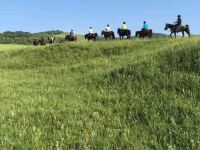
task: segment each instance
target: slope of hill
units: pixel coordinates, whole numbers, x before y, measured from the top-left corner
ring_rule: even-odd
[[[200,37],[189,39],[164,39],[119,41],[80,43],[58,44],[51,46],[39,48],[29,48],[13,51],[1,51],[0,56],[0,80],[1,84],[0,91],[1,106],[0,113],[0,147],[4,149],[200,149],[200,112],[199,108],[200,90]]]
[[[3,44],[24,44],[29,45],[27,44],[32,44],[33,39],[39,39],[43,37],[43,38],[47,39],[49,36],[50,35],[52,34],[56,35],[61,34],[64,32],[57,30],[54,30],[50,31],[36,33],[32,33],[20,31],[13,32],[9,31],[3,32],[5,33],[0,33],[0,43]]]

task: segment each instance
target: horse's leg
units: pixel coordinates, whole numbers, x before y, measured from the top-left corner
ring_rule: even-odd
[[[173,32],[170,33],[170,38],[172,38],[172,34]]]
[[[184,31],[182,31],[182,37],[184,37]]]

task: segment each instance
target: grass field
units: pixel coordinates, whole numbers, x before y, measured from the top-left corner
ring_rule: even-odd
[[[0,44],[0,51],[4,51],[13,50],[17,50],[29,47],[29,46],[24,45],[10,44]]]
[[[19,150],[36,149],[55,149],[59,150],[72,149],[104,149],[145,150],[149,149],[162,150],[181,150],[185,149],[192,150],[196,150],[200,149],[200,43],[200,37],[171,40],[166,38],[149,40],[113,41],[103,42],[82,42],[55,45],[37,48],[16,46],[16,51],[13,46],[0,45],[0,106],[0,149],[15,149]]]

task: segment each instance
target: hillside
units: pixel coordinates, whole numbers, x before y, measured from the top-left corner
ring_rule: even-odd
[[[57,44],[50,46],[35,48],[30,47],[9,51],[6,49],[0,52],[0,81],[1,85],[0,90],[1,107],[0,112],[0,147],[4,149],[114,149],[160,149],[192,149],[196,150],[200,148],[200,87],[200,38],[196,37],[189,39],[164,39],[120,41],[96,42],[82,42],[63,44]]]
[[[46,39],[46,41],[51,34],[57,35],[62,34],[65,32],[58,30],[51,30],[53,31],[48,31],[35,33],[31,33],[27,32],[19,31],[14,32],[8,31],[1,33],[0,34],[0,44],[21,44],[28,45],[32,44],[33,40],[36,39],[41,39],[42,37]]]

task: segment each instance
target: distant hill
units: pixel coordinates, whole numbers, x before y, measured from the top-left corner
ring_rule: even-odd
[[[167,37],[167,35],[162,33],[153,33],[153,37]]]
[[[31,44],[34,38],[35,39],[39,39],[43,37],[43,38],[47,39],[51,34],[58,35],[64,33],[63,31],[57,30],[50,30],[52,31],[48,31],[42,32],[34,33],[19,31],[14,32],[10,31],[5,31],[7,32],[0,33],[0,44]]]

